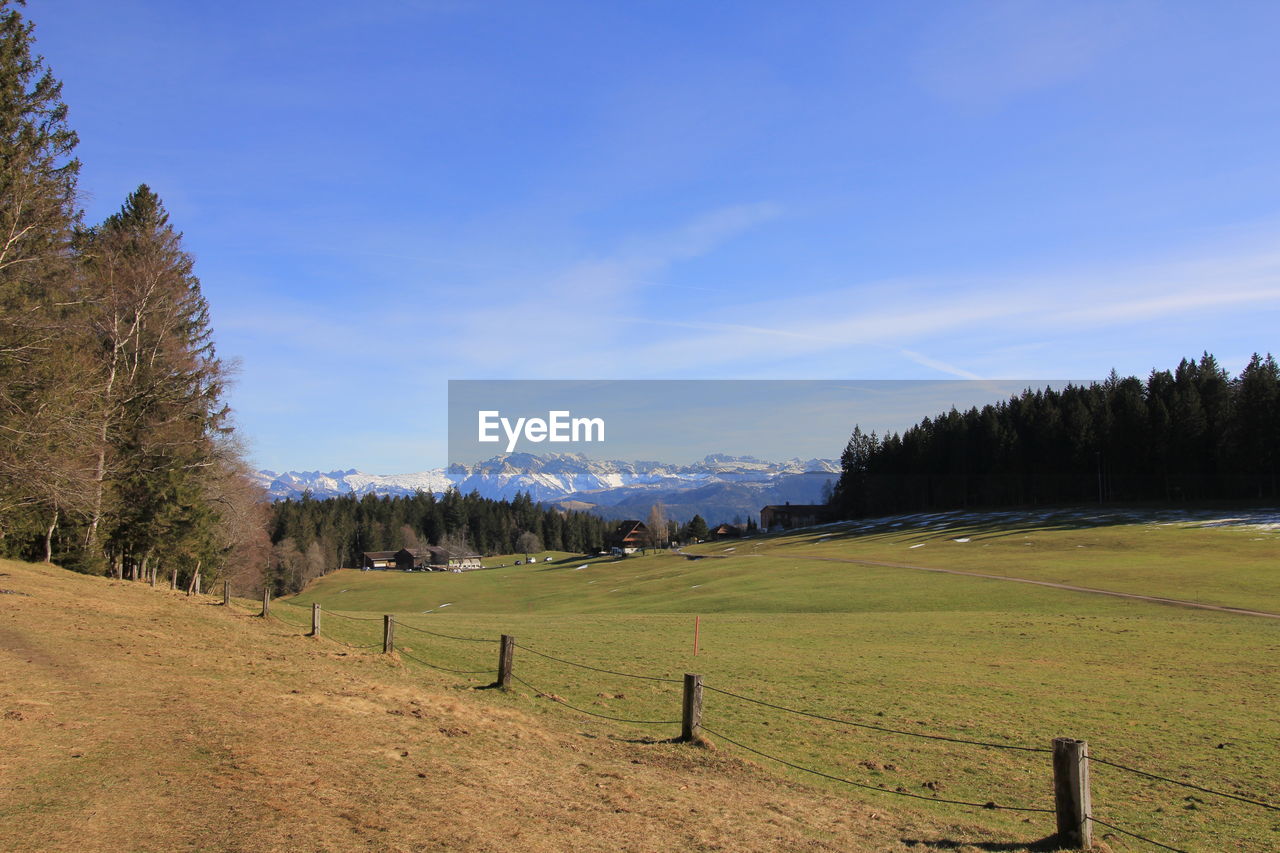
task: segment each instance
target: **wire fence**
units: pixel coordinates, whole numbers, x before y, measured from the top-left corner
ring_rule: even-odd
[[[537,695],[549,699],[574,711],[594,717],[620,722],[644,725],[679,725],[681,720],[649,720],[626,718],[604,714],[572,705],[561,697],[536,687],[513,673],[510,677],[532,690]]]
[[[1146,843],[1165,850],[1174,851],[1174,853],[1189,853],[1189,851],[1171,846],[1112,824],[1102,821],[1095,816],[1091,816],[1091,821],[1126,836]]]
[[[896,736],[981,748],[1032,754],[1055,753],[1055,749],[1022,744],[903,729],[785,705],[702,682],[700,676],[685,676],[682,719],[655,719],[628,717],[600,712],[574,704],[551,691],[540,688],[513,671],[512,657],[516,648],[549,662],[586,671],[659,684],[680,684],[683,680],[667,676],[624,671],[559,656],[501,637],[498,666],[478,669],[454,668],[426,658],[407,647],[395,648],[393,628],[402,628],[426,636],[460,642],[493,644],[493,638],[458,635],[426,629],[388,617],[364,617],[324,610],[324,617],[336,617],[353,623],[382,622],[385,628],[382,641],[365,645],[348,643],[330,634],[325,638],[359,650],[383,648],[429,669],[457,675],[497,675],[495,686],[506,686],[513,680],[539,696],[585,716],[631,725],[652,726],[683,726],[682,740],[693,739],[692,732],[704,732],[748,753],[800,772],[851,787],[916,800],[993,811],[1048,814],[1058,814],[1060,827],[1063,811],[1061,801],[1052,808],[1004,802],[996,797],[969,799],[941,797],[873,784],[811,767],[725,733],[718,721],[715,730],[702,723],[702,690],[736,701],[798,717]],[[1087,761],[1126,773],[1262,809],[1280,812],[1280,805],[1176,778],[1086,754]],[[1187,851],[1089,813],[1083,817],[1085,827],[1092,823],[1126,837],[1161,849],[1183,853]],[[273,615],[278,620],[293,627],[312,627]],[[691,701],[691,679],[696,679],[697,701]],[[300,605],[282,602],[303,610]]]
[[[461,636],[453,635],[432,631],[411,625],[407,623],[397,621],[397,625],[419,633],[436,637],[461,641],[470,642],[487,643],[491,644],[497,642],[493,637],[487,638]]]
[[[704,689],[743,701],[800,716],[861,728],[925,739],[992,748],[1027,752],[1052,753],[1050,748],[1025,746],[982,741],[904,730],[829,716],[775,704],[704,684]]]
[[[414,655],[402,648],[398,650],[401,655],[429,668],[445,672],[457,674],[489,674],[497,672],[496,668],[491,668],[476,670],[465,670],[453,669],[429,662]]]
[[[634,679],[670,683],[681,683],[681,679],[628,673],[589,665],[553,656],[520,644],[515,644],[515,647],[532,653],[543,658],[583,669]]]
[[[966,806],[992,810],[1001,809],[1010,811],[1054,813],[1055,809],[1036,807],[1023,807],[998,804],[991,800],[981,802],[949,799],[896,790],[859,782],[806,767],[747,745],[720,732],[712,730],[703,723],[699,728],[710,734],[754,754],[803,772],[856,787],[888,794],[924,800],[931,802]]]
[[[1196,784],[1174,779],[1134,768],[1107,760],[1091,756],[1091,762],[1104,765],[1140,776],[1179,786],[1188,789],[1216,796],[1250,804],[1274,811],[1280,811],[1280,806],[1263,801],[1213,789]]]
[[[357,617],[344,614],[334,611],[324,611],[325,616],[333,616],[355,622],[382,622],[382,618],[372,617]]]

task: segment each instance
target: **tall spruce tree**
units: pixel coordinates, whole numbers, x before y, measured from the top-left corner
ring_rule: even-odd
[[[77,221],[76,184],[80,163],[73,155],[78,139],[67,123],[67,109],[61,98],[61,84],[33,51],[33,26],[6,0],[0,0],[0,548],[14,554],[14,533],[30,535],[33,528],[45,531],[45,557],[62,513],[83,508],[87,495],[87,465],[76,449],[84,447],[83,403],[92,396],[76,343],[78,306],[70,273],[71,242]]]
[[[115,564],[145,565],[150,558],[177,558],[188,568],[214,564],[217,514],[207,495],[219,467],[219,436],[227,431],[227,410],[222,400],[225,371],[213,348],[208,311],[192,263],[158,196],[144,184],[128,196],[121,210],[85,236],[84,245],[84,276],[96,307],[94,329],[100,363],[102,393],[97,427],[94,506],[86,537],[89,553],[103,553]]]

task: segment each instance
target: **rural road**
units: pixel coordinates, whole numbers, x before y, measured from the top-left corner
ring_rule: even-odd
[[[847,558],[793,555],[786,555],[793,559],[854,564],[914,570],[1028,584],[1084,593],[1103,595],[1176,606],[1275,619],[1280,619],[1280,613],[1255,610],[1177,599],[1079,586],[1068,584],[969,571],[928,567],[918,565]]]

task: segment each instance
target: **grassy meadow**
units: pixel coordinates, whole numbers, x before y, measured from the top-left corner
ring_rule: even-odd
[[[1226,511],[1211,513],[1098,513],[1087,511],[989,514],[943,513],[816,528],[789,535],[748,540],[742,553],[832,557],[876,560],[1017,577],[1280,613],[1280,580],[1277,576],[1280,512]],[[690,550],[717,554],[737,543],[709,543]]]
[[[269,619],[258,619],[259,602],[244,599],[222,608],[220,596],[190,596],[140,583],[77,574],[54,566],[0,561],[0,851],[184,851],[215,853],[376,850],[405,851],[664,853],[671,850],[802,851],[908,851],[931,845],[971,852],[990,835],[981,821],[950,821],[924,810],[858,804],[840,793],[816,791],[742,762],[729,752],[662,742],[634,742],[609,721],[546,713],[529,696],[472,690],[456,676],[407,665],[403,656],[354,651],[304,634],[305,611],[280,604]]]
[[[659,724],[616,724],[638,737],[665,738],[676,733],[680,685],[628,678],[564,665],[530,650],[607,669],[677,679],[685,672],[701,672],[707,685],[758,700],[886,728],[1045,749],[1056,735],[1084,738],[1096,757],[1251,798],[1280,802],[1280,721],[1274,709],[1280,686],[1280,620],[1202,611],[999,581],[886,567],[796,559],[815,556],[901,562],[1047,580],[1262,609],[1280,609],[1279,535],[1263,528],[1090,518],[1070,513],[1037,518],[926,517],[702,545],[688,550],[710,556],[695,561],[678,554],[574,560],[455,575],[337,572],[318,581],[292,603],[324,606],[326,635],[356,643],[377,643],[382,613],[395,613],[398,622],[475,642],[398,629],[398,646],[467,683],[490,681],[499,632],[516,635],[519,692],[497,701],[529,702],[539,691],[598,714]],[[914,738],[788,714],[708,689],[703,722],[708,730],[797,764],[864,784],[927,797],[1031,807],[1052,807],[1049,755]],[[1095,816],[1184,850],[1271,850],[1280,844],[1280,814],[1093,765]],[[988,823],[997,839],[1050,835],[1053,815],[923,803],[920,807]],[[827,782],[721,744],[776,771],[886,805],[919,802]],[[1145,845],[1098,827],[1099,835],[1115,850],[1144,849]],[[545,699],[532,703],[546,714],[573,713]],[[694,616],[701,622],[700,654],[693,656]]]

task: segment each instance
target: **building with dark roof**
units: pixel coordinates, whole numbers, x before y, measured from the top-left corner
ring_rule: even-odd
[[[783,505],[767,505],[760,510],[760,527],[765,530],[789,529],[817,525],[839,520],[836,512],[828,505],[793,505],[788,503]]]
[[[640,520],[624,520],[618,524],[610,538],[609,546],[620,549],[624,553],[632,553],[637,550],[648,547],[648,527]]]

